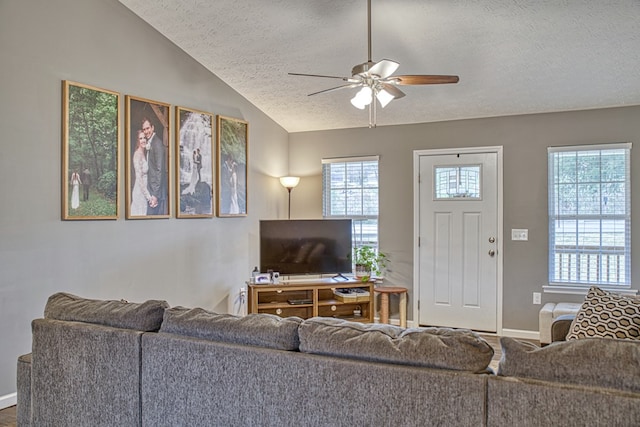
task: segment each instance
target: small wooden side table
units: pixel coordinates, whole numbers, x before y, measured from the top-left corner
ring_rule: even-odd
[[[381,293],[380,308],[380,323],[389,323],[389,294],[400,294],[400,299],[399,309],[400,317],[400,326],[406,328],[407,324],[406,314],[407,306],[407,288],[396,286],[383,286],[379,287],[374,287],[374,292]]]

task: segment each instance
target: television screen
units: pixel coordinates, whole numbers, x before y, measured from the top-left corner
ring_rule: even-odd
[[[352,245],[352,221],[348,219],[341,220],[260,220],[260,272],[266,272],[270,270],[276,271],[283,275],[330,274],[352,273],[351,253]]]

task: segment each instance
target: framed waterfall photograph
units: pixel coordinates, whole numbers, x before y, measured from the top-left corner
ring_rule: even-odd
[[[149,100],[126,95],[125,100],[126,129],[125,133],[126,145],[126,219],[170,218],[170,187],[169,183],[170,171],[169,165],[170,151],[169,143],[170,137],[169,104]]]
[[[216,204],[218,217],[247,216],[247,179],[248,157],[248,122],[242,120],[218,115],[217,120],[217,160],[218,164],[217,179],[217,190],[218,200]]]
[[[62,81],[63,105],[62,144],[62,220],[112,220],[118,217],[119,162],[120,144],[120,94],[112,91],[70,81]]]
[[[213,217],[213,212],[214,152],[214,116],[209,113],[177,106],[175,110],[176,130],[175,143],[176,187],[176,218],[194,218]]]

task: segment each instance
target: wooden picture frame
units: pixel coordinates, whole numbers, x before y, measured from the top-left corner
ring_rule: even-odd
[[[176,218],[201,218],[214,217],[214,183],[215,179],[214,170],[214,141],[215,119],[214,114],[178,106],[175,110],[176,130],[175,140],[176,214]]]
[[[148,219],[169,218],[171,210],[170,187],[170,104],[149,100],[128,95],[125,97],[126,119],[126,219]]]
[[[62,148],[62,220],[110,220],[117,219],[119,210],[118,202],[119,198],[118,192],[120,187],[119,173],[120,133],[120,93],[66,80],[62,82],[63,105]]]
[[[248,122],[239,119],[217,115],[217,159],[218,163],[217,182],[217,216],[222,217],[235,217],[247,215],[247,181],[248,159]]]

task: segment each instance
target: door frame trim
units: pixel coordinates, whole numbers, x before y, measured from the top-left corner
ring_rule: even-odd
[[[496,329],[496,334],[502,337],[503,329],[502,325],[503,321],[503,250],[504,246],[503,241],[504,234],[503,229],[503,146],[486,146],[484,147],[473,147],[419,150],[413,150],[413,180],[414,184],[413,199],[413,215],[414,219],[413,232],[414,239],[413,246],[413,293],[414,297],[411,302],[411,311],[417,327],[420,323],[418,305],[420,298],[420,271],[419,248],[419,215],[420,211],[419,201],[420,157],[426,156],[485,153],[497,153],[497,204],[496,208],[497,218],[497,285],[496,318],[497,322]]]

